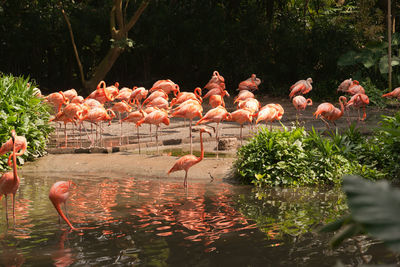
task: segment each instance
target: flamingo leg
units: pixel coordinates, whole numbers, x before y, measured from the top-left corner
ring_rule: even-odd
[[[218,154],[219,150],[218,145],[219,147],[219,123],[218,121],[216,128],[216,158],[218,158]]]
[[[187,186],[187,178],[188,172],[189,171],[185,170],[184,184],[185,189]]]
[[[5,202],[6,214],[5,212],[7,224],[8,226],[8,205],[7,196],[5,193]]]
[[[190,119],[189,129],[190,131],[190,154],[193,154],[192,143],[192,119]]]
[[[135,127],[137,128],[137,137],[139,150],[139,154],[141,154],[140,139],[139,131],[139,127]]]
[[[65,143],[65,147],[67,147],[67,136],[66,123],[64,123],[64,129]]]
[[[149,124],[150,130],[150,140],[152,143],[152,128],[151,124]]]
[[[159,154],[158,139],[158,130],[159,126],[157,124],[156,127],[156,142],[157,150],[157,154]]]
[[[119,112],[119,116],[120,126],[120,132],[119,145],[122,145],[122,123],[121,112]]]
[[[13,213],[14,225],[15,223],[15,204],[16,200],[15,197],[15,193],[13,193],[12,196]]]

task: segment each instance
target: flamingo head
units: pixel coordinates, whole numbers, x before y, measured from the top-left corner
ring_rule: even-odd
[[[203,128],[200,129],[200,133],[208,133],[211,137],[212,135],[211,131],[203,127]],[[215,127],[214,130],[215,132]]]
[[[16,132],[13,128],[11,131],[11,137],[14,143],[16,135]]]
[[[311,77],[309,77],[308,79],[307,77],[307,82],[312,83],[313,81]]]

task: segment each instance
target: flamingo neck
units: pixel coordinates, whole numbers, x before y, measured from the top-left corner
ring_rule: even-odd
[[[13,163],[13,170],[14,182],[17,182],[18,181],[17,170],[16,158],[15,141],[15,137],[12,138],[13,142],[13,151],[12,155]]]
[[[58,203],[53,202],[53,204],[58,213],[64,220],[69,226],[72,230],[77,230],[76,228],[72,226],[72,225],[68,219],[64,214],[61,209],[60,204]]]
[[[340,117],[341,116],[344,114],[344,106],[343,101],[340,97],[339,102],[341,109]]]

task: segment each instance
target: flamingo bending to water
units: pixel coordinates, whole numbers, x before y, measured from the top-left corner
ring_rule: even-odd
[[[202,128],[200,130],[200,143],[201,153],[200,157],[197,157],[193,155],[192,154],[183,156],[177,160],[173,167],[168,171],[168,175],[169,174],[176,171],[183,170],[185,171],[184,186],[185,187],[187,187],[187,180],[188,172],[189,168],[203,160],[204,156],[204,151],[202,135],[205,132],[209,134],[211,137],[211,132],[206,129]]]
[[[66,210],[66,202],[69,196],[69,190],[72,184],[75,184],[71,181],[57,181],[51,188],[49,194],[49,198],[59,215],[68,224],[72,231],[73,230],[78,230],[77,228],[73,227],[73,226],[63,212],[61,208],[61,204],[64,204],[65,212]]]

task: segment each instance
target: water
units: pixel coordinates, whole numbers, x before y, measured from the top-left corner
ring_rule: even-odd
[[[69,216],[74,226],[80,228],[80,232],[70,232],[65,223],[59,224],[57,215],[48,198],[49,189],[56,180],[50,176],[32,177],[24,174],[17,197],[16,224],[7,228],[3,217],[4,207],[0,210],[2,214],[0,224],[0,266],[7,266],[98,266],[120,265],[125,266],[323,266],[332,266],[339,260],[346,264],[355,265],[362,263],[396,263],[396,258],[385,249],[382,244],[364,237],[348,240],[339,249],[331,250],[328,244],[332,234],[319,234],[314,230],[319,226],[343,214],[346,210],[342,195],[335,190],[309,189],[274,189],[258,190],[251,187],[217,183],[190,183],[186,191],[180,182],[173,182],[161,179],[145,180],[132,177],[112,178],[97,176],[70,176],[76,184],[67,203]]]

